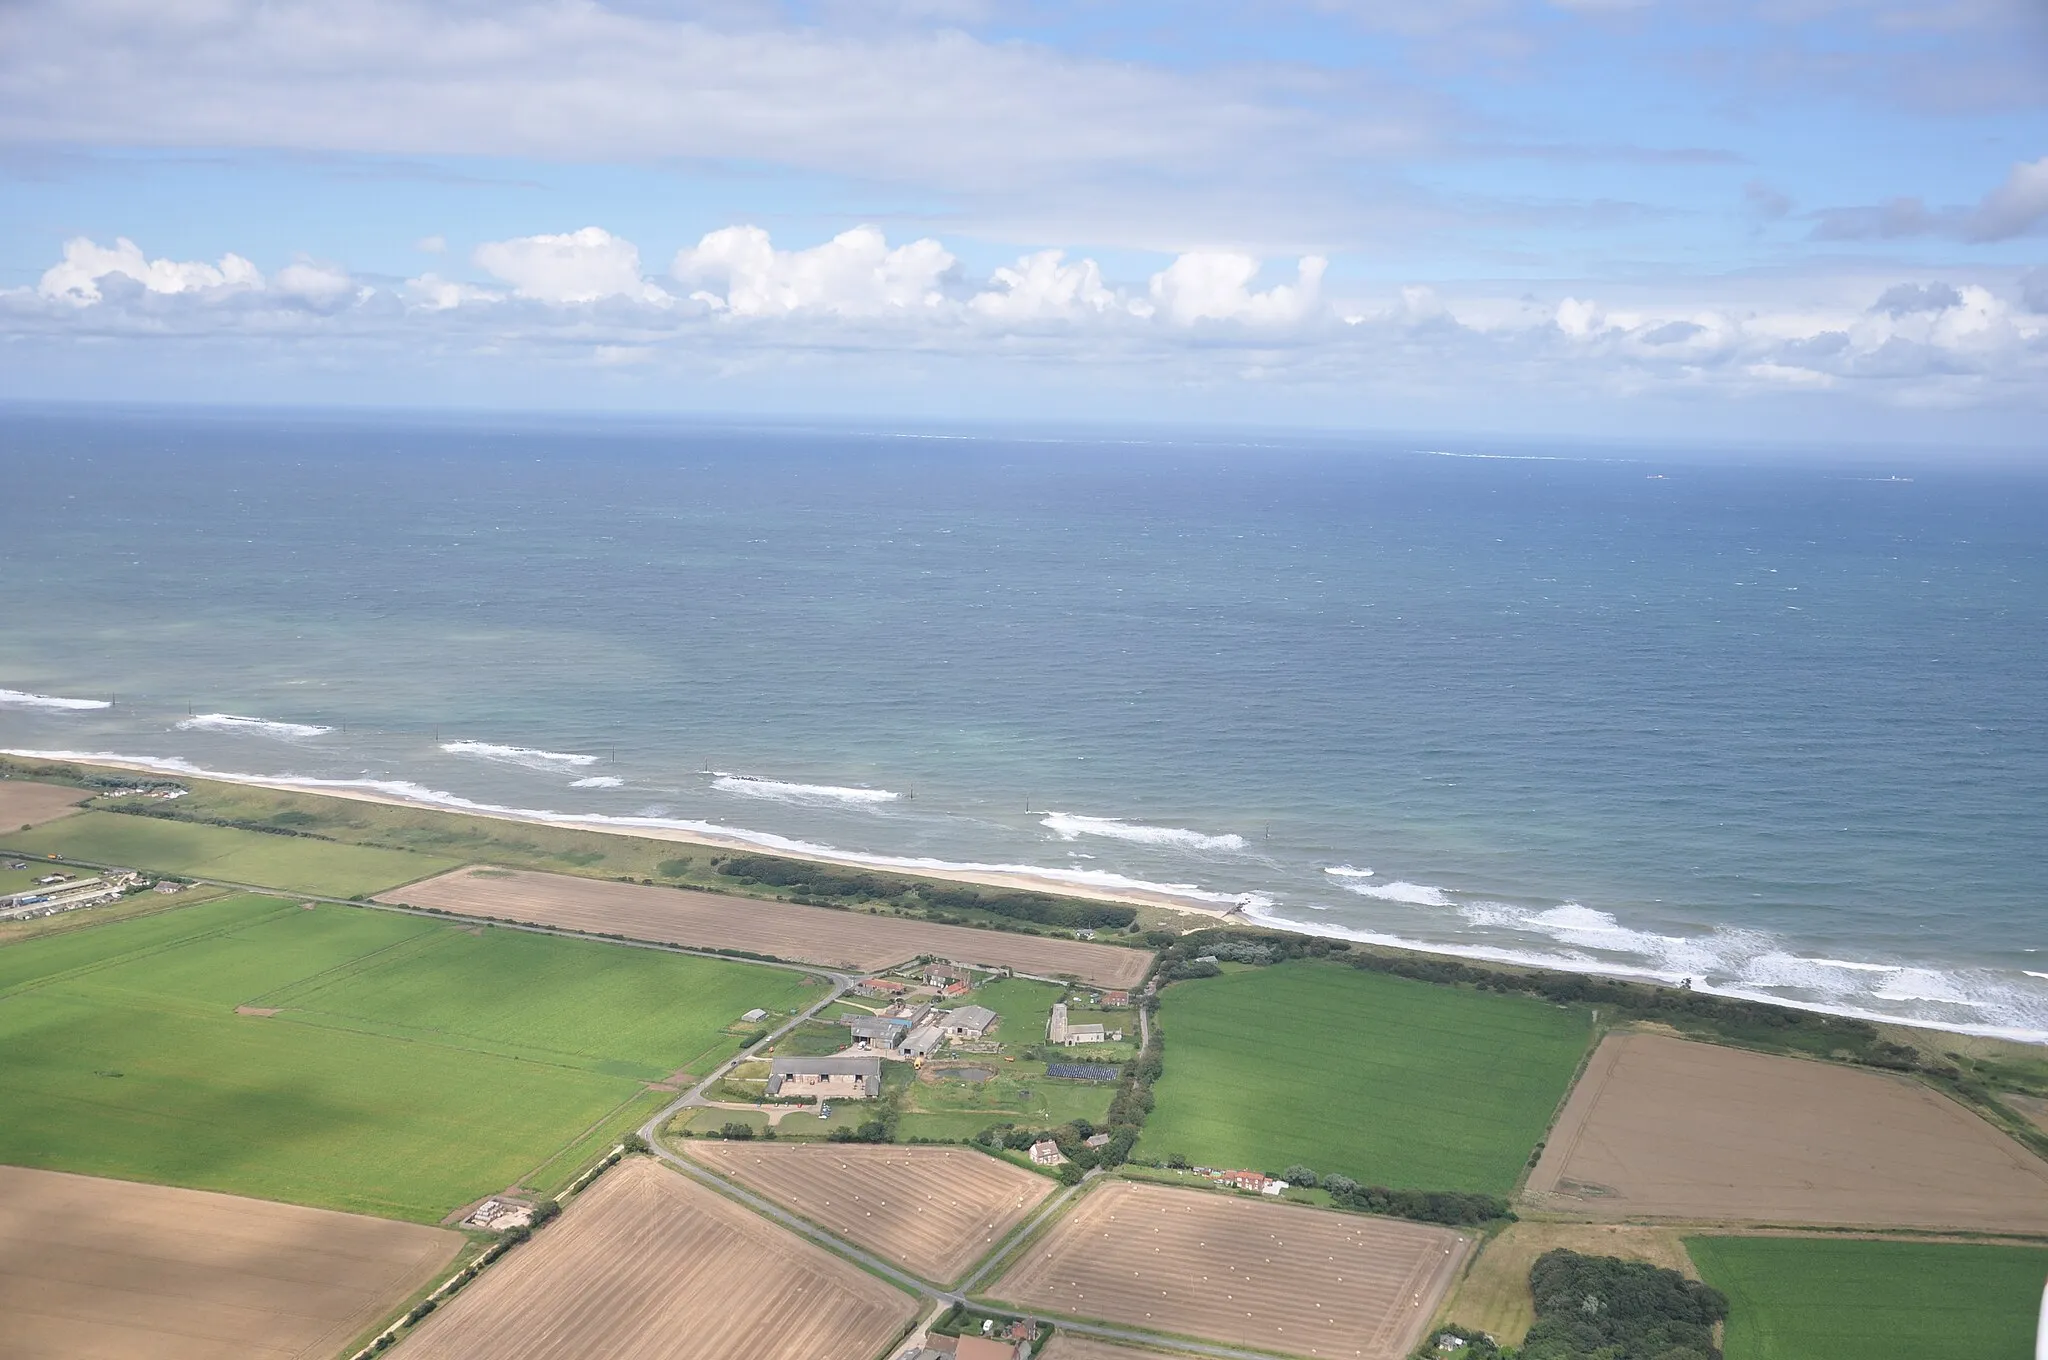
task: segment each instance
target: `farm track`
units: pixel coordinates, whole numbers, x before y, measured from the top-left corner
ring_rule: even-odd
[[[700,948],[730,949],[854,972],[874,971],[924,954],[1044,976],[1070,975],[1106,987],[1128,987],[1141,980],[1152,956],[1140,949],[932,923],[772,901],[535,872],[463,869],[380,894],[379,901],[641,939]]]
[[[251,1360],[323,1360],[445,1267],[462,1245],[461,1235],[446,1230],[221,1194],[12,1167],[0,1167],[0,1353],[12,1360],[101,1360],[139,1355],[158,1360],[213,1360],[226,1354]]]
[[[2048,1233],[2048,1164],[1978,1116],[1924,1085],[1901,1076],[1799,1058],[1760,1054],[1650,1034],[1617,1034],[1606,1038],[1569,1100],[1523,1196],[1531,1208],[1598,1221],[1658,1219],[1689,1222]]]
[[[755,1142],[699,1141],[686,1145],[689,1156],[846,1239],[871,1250],[928,1280],[951,1284],[991,1250],[1053,1191],[1052,1181],[974,1150],[954,1147],[840,1146],[801,1147]]]
[[[653,1161],[635,1158],[618,1165],[572,1203],[562,1219],[475,1282],[427,1320],[393,1352],[401,1360],[572,1360],[601,1355],[613,1360],[813,1360],[820,1356],[868,1357],[877,1354],[911,1322],[918,1305],[909,1297],[822,1249],[777,1230],[738,1206]]]
[[[1413,1350],[1470,1245],[1466,1237],[1445,1229],[1119,1181],[1091,1193],[989,1288],[992,1297],[1061,1314],[1312,1357],[1395,1360]]]

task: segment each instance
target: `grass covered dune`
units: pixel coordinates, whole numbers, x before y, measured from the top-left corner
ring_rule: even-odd
[[[432,1223],[461,1204],[520,1182],[546,1187],[574,1176],[579,1146],[606,1141],[668,1097],[647,1087],[679,1069],[706,1070],[741,1042],[724,1028],[749,1008],[787,1009],[817,996],[817,983],[794,972],[338,906],[309,909],[273,898],[242,895],[0,948],[0,1162],[208,1189]]]

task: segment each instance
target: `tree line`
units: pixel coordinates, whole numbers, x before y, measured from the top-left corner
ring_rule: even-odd
[[[983,912],[1006,918],[1065,929],[1126,929],[1137,919],[1134,907],[1081,901],[1028,891],[991,889],[921,880],[764,855],[745,854],[719,858],[713,862],[718,874],[745,883],[785,888],[818,899],[855,899],[888,903],[929,912],[946,909]]]

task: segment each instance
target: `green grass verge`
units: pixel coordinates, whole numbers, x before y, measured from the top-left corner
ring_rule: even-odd
[[[347,907],[305,908],[273,898],[242,895],[0,949],[0,1162],[210,1189],[421,1221],[515,1183],[629,1122],[644,1084],[685,1066],[702,1072],[738,1047],[723,1027],[748,1006],[789,1007],[817,994],[798,973]],[[280,1009],[276,1016],[237,1015],[237,1005]]]
[[[1150,1159],[1180,1154],[1200,1163],[1278,1171],[1295,1162],[1376,1185],[1509,1195],[1574,1076],[1591,1037],[1588,1015],[1529,998],[1459,990],[1319,963],[1290,963],[1171,985],[1160,996],[1165,1066],[1137,1152]]]
[[[7,848],[34,854],[69,857],[183,877],[212,877],[238,883],[336,897],[372,894],[457,867],[459,860],[434,856],[115,813],[87,811],[26,831],[0,836]]]
[[[2016,1246],[1831,1239],[1704,1237],[1688,1239],[1685,1245],[1703,1278],[1731,1300],[1725,1347],[1727,1360],[1985,1360],[2031,1356],[2044,1276],[2048,1278],[2048,1249]]]

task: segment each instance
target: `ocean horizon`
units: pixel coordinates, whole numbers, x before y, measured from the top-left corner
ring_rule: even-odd
[[[2048,1042],[2042,838],[2048,792],[2048,476],[1843,455],[1760,467],[1691,450],[1334,436],[932,432],[858,428],[181,413],[124,416],[0,413],[10,483],[0,516],[9,605],[0,638],[0,749],[59,758],[125,760],[177,772],[355,788],[434,805],[674,829],[885,866],[1029,874],[1051,884],[1167,893],[1277,927],[1478,958],[1641,976],[1879,1020]]]

